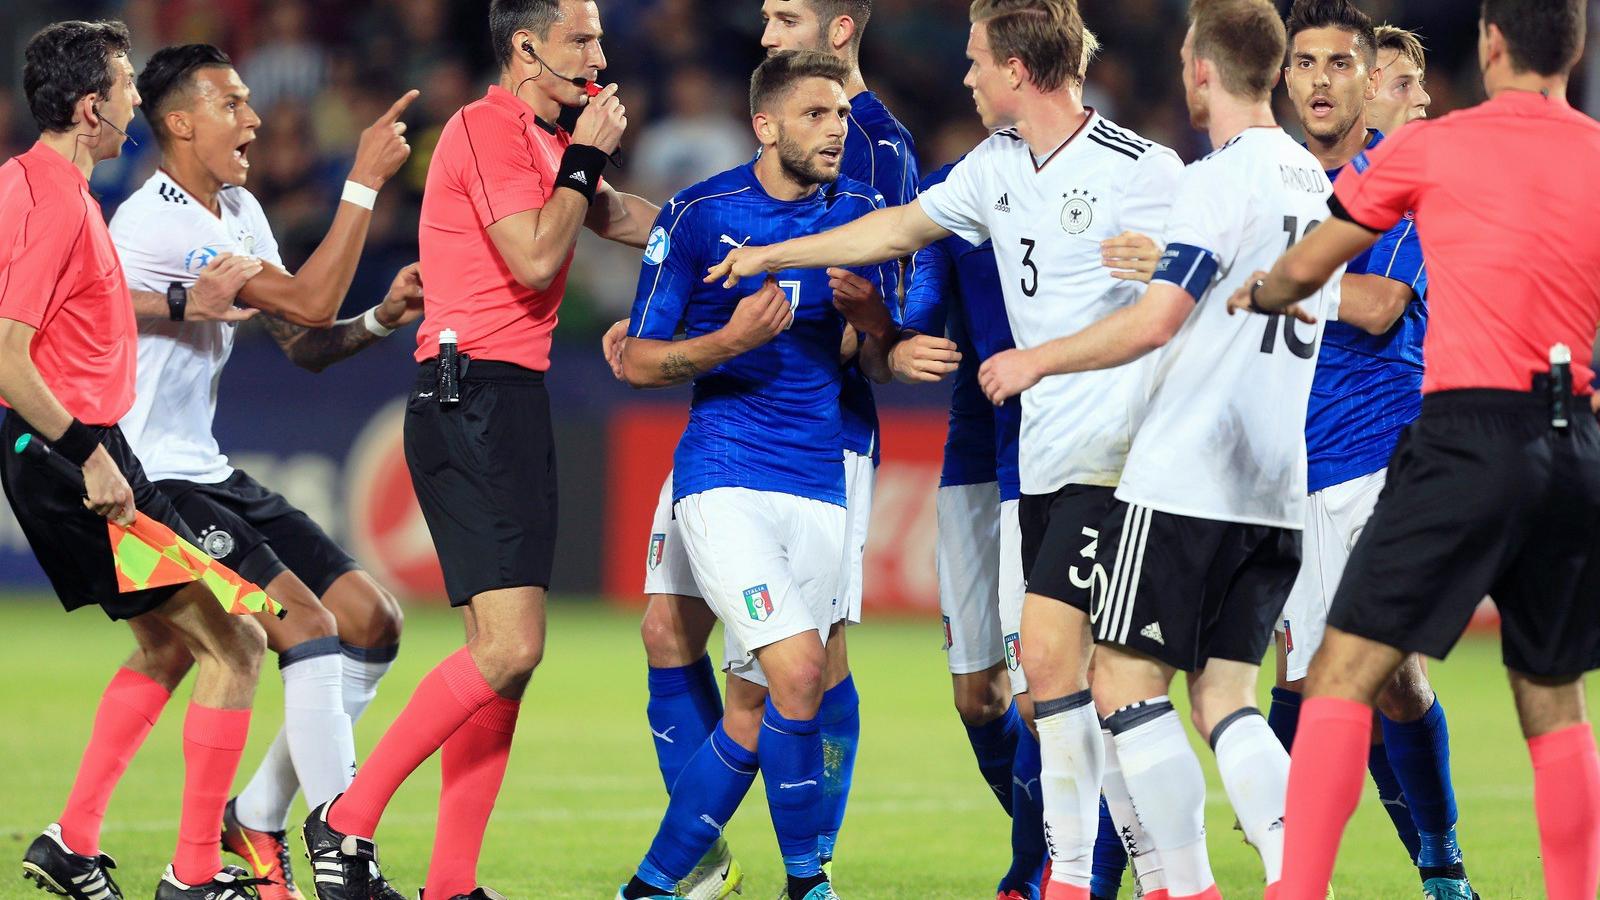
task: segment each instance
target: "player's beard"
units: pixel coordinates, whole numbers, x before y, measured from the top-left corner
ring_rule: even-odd
[[[780,128],[777,145],[779,162],[785,173],[797,183],[804,186],[831,184],[837,180],[839,174],[838,170],[827,170],[818,163],[818,152],[808,152],[796,142],[789,139]]]
[[[1302,119],[1302,126],[1307,135],[1322,144],[1333,145],[1344,139],[1356,125],[1364,107],[1359,102],[1353,107],[1354,111],[1341,119],[1333,121],[1318,121],[1314,119]],[[1350,109],[1348,105],[1340,109]]]

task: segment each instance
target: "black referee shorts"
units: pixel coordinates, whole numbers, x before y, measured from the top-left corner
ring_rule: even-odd
[[[340,576],[359,568],[355,560],[331,539],[319,525],[277,493],[264,487],[244,472],[237,469],[221,483],[208,484],[166,479],[155,484],[170,498],[184,520],[199,532],[198,547],[248,580],[264,588],[285,571],[292,573],[320,598]]]
[[[471,361],[460,386],[460,403],[447,408],[437,402],[437,366],[431,361],[422,365],[408,404],[404,433],[405,452],[415,490],[441,563],[451,606],[465,606],[474,596],[492,590],[517,587],[549,587],[556,536],[557,498],[556,461],[549,400],[542,373],[497,361]]]
[[[119,594],[107,520],[85,509],[81,489],[65,482],[48,468],[11,451],[19,436],[39,433],[12,411],[0,426],[0,483],[22,530],[64,608],[69,611],[97,604],[113,620],[131,619],[155,609],[182,589],[183,585]],[[165,494],[149,482],[141,465],[118,427],[91,427],[132,488],[136,509],[193,543],[199,543]]]
[[[1112,487],[1069,484],[1048,495],[1022,495],[1018,506],[1023,571],[1027,592],[1061,601],[1088,614],[1091,609],[1093,591],[1103,590],[1107,575],[1096,561],[1100,524],[1116,502]]]
[[[1330,609],[1330,626],[1402,650],[1442,659],[1456,643],[1483,597],[1491,595],[1502,617],[1502,654],[1507,668],[1536,677],[1574,677],[1596,667],[1596,651],[1600,649],[1600,425],[1582,412],[1585,399],[1576,398],[1570,427],[1558,431],[1551,426],[1548,403],[1542,396],[1509,391],[1459,390],[1426,396],[1420,418],[1406,430],[1389,466],[1386,484],[1373,514],[1356,545]]]

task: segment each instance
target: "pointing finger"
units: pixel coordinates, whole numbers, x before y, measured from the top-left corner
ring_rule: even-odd
[[[420,95],[420,90],[412,89],[397,100],[378,120],[378,124],[391,124],[397,121],[405,111]]]

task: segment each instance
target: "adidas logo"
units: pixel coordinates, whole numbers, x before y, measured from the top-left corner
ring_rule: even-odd
[[[577,183],[585,186],[589,186],[589,180],[585,172],[581,171],[574,171],[570,176],[571,180]]]
[[[1001,198],[997,202],[994,207],[998,211],[1008,213],[1011,211],[1008,194],[1003,194]]]
[[[1158,623],[1152,622],[1140,631],[1141,636],[1164,646],[1164,640],[1162,632]]]

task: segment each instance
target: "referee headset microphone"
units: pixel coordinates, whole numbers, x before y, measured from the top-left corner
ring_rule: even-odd
[[[138,142],[134,139],[125,131],[107,119],[100,111],[100,104],[96,103],[91,107],[100,123],[109,127],[121,135],[129,143],[135,147],[139,146]]]
[[[580,76],[565,75],[557,71],[536,52],[530,40],[525,40],[520,44],[521,48],[531,59],[539,64],[540,70],[534,75],[524,79],[518,86],[516,93],[520,93],[522,84],[539,79],[546,71],[561,80],[566,81],[584,90],[590,98],[596,97],[603,91],[603,87],[593,80]],[[620,146],[609,155],[612,165],[622,169],[624,158],[622,149]]]

